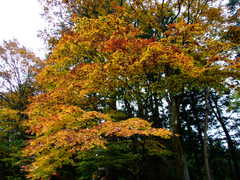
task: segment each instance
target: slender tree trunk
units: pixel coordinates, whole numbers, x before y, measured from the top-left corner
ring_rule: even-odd
[[[215,115],[215,116],[219,122],[224,132],[226,137],[229,150],[233,164],[234,170],[234,179],[238,180],[239,176],[240,178],[239,166],[237,160],[238,159],[235,151],[236,149],[234,144],[228,131],[221,113],[220,109],[219,109],[217,101],[213,98],[212,99],[216,110],[215,112],[213,105],[212,107],[211,102],[210,104],[213,111]]]
[[[237,160],[238,159],[235,152],[235,147],[231,138],[225,125],[221,119],[219,119],[219,121],[224,131],[227,141],[228,146],[230,153],[233,164],[234,170],[234,179],[238,180],[240,176],[238,163]]]
[[[175,135],[173,137],[173,143],[175,151],[177,154],[177,166],[176,173],[178,177],[176,178],[183,180],[190,180],[188,168],[186,158],[184,154],[184,153],[181,141],[179,136]],[[172,130],[174,134],[178,134],[180,133],[179,128],[179,117],[180,101],[179,103],[180,98],[177,96],[172,96],[171,94],[170,99],[169,106],[171,115],[170,116],[170,125]]]
[[[198,133],[198,137],[200,142],[200,151],[199,153],[200,155],[198,166],[200,173],[199,171],[199,175],[202,177],[204,176],[204,172],[202,166],[202,165],[204,162],[204,157],[203,159],[204,155],[203,149],[204,145],[204,141],[203,139],[202,132],[203,132],[200,124],[198,123],[197,126]],[[199,120],[198,120],[198,122],[201,122]],[[200,177],[199,179],[201,179]]]
[[[199,156],[196,160],[199,162],[197,163],[199,170],[202,168],[204,154],[203,153],[203,143],[204,145],[202,134],[202,130],[200,122],[198,115],[197,104],[198,99],[196,99],[194,95],[196,94],[194,93],[195,94],[191,96],[191,103],[192,115],[195,122],[197,122],[196,124],[197,132],[198,132],[197,136],[199,140],[200,144],[200,152],[194,152],[197,153],[200,155],[200,159]],[[202,177],[202,173],[201,172],[203,171],[199,171],[199,176]]]
[[[162,123],[160,118],[159,107],[159,105],[160,107],[159,102],[156,94],[154,97],[154,115],[156,119],[157,123],[158,121],[159,127],[163,128]]]
[[[205,113],[204,130],[204,148],[203,146],[204,152],[204,161],[206,174],[207,180],[211,180],[211,176],[209,163],[208,150],[208,135],[207,133],[208,129],[209,113],[209,104],[208,100],[209,96],[209,91],[207,88],[205,91],[206,95],[205,93],[205,106],[206,108]]]

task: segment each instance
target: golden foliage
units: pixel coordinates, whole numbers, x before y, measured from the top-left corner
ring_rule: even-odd
[[[107,142],[105,137],[112,136],[118,136],[129,137],[137,134],[145,136],[158,136],[164,138],[170,138],[172,133],[165,129],[152,128],[150,123],[137,117],[117,122],[102,111],[101,102],[106,100],[110,95],[118,93],[119,89],[123,89],[130,94],[127,98],[136,102],[147,86],[154,93],[179,92],[191,86],[200,87],[209,84],[216,86],[224,83],[227,77],[232,76],[239,77],[239,73],[234,68],[239,67],[239,62],[232,59],[227,54],[236,44],[228,42],[223,42],[216,36],[212,35],[212,27],[201,23],[189,24],[182,19],[175,23],[169,25],[162,38],[158,39],[154,37],[146,39],[140,37],[144,31],[115,14],[94,18],[74,18],[75,27],[70,31],[66,32],[56,45],[43,68],[36,78],[43,89],[43,93],[32,98],[32,102],[27,111],[29,118],[24,125],[29,126],[29,132],[37,136],[29,144],[24,151],[27,156],[34,156],[34,162],[26,168],[30,172],[29,177],[33,179],[37,179],[54,173],[56,169],[65,164],[72,163],[72,156],[79,151],[85,151],[97,146],[104,147]],[[157,80],[149,84],[148,74],[156,76]],[[218,13],[214,8],[212,14]],[[220,67],[219,62],[226,65]]]

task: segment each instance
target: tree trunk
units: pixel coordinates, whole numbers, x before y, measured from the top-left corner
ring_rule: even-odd
[[[125,110],[127,114],[128,118],[130,118],[134,116],[133,113],[133,109],[132,111],[131,105],[128,100],[124,99],[124,104]]]
[[[181,141],[179,136],[178,136],[180,132],[179,121],[179,116],[180,102],[180,98],[181,97],[177,96],[170,95],[169,105],[170,115],[170,127],[174,134],[173,139],[173,145],[174,149],[177,154],[177,161],[176,174],[178,179],[185,180],[190,180],[188,168],[186,158],[184,154],[184,153]]]
[[[239,169],[238,165],[237,158],[235,151],[235,147],[231,138],[226,127],[224,123],[220,118],[219,121],[224,131],[227,141],[228,146],[230,153],[233,164],[234,170],[234,179],[238,180],[238,179],[240,176]]]
[[[215,116],[219,122],[224,132],[226,137],[229,150],[233,164],[234,170],[234,179],[237,180],[238,180],[238,177],[240,177],[239,168],[237,160],[238,159],[235,151],[236,149],[234,144],[228,131],[223,118],[220,110],[218,106],[217,100],[215,100],[212,96],[212,100],[214,104],[216,111],[214,109],[213,104],[212,106],[210,102],[211,107],[212,111],[213,111]]]
[[[193,96],[195,96],[195,92],[191,97],[191,103],[192,115],[195,122],[198,122],[196,123],[197,133],[198,131],[197,136],[199,140],[200,145],[200,152],[198,151],[196,152],[194,152],[199,154],[199,157],[195,156],[197,157],[196,159],[198,163],[197,163],[199,171],[199,177],[200,175],[199,180],[201,176],[202,177],[203,177],[201,169],[202,169],[203,159],[204,159],[203,156],[204,158],[203,148],[204,144],[202,134],[202,129],[198,115],[197,103],[198,99]]]
[[[206,95],[205,93],[205,106],[206,108],[205,113],[204,130],[204,148],[203,146],[204,150],[204,161],[206,174],[207,180],[211,180],[211,176],[209,163],[208,152],[208,135],[207,133],[208,129],[209,113],[209,104],[208,100],[209,96],[209,91],[207,88],[205,91]]]

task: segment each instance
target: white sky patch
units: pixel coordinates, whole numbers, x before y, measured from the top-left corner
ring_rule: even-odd
[[[41,8],[38,0],[0,0],[0,44],[4,40],[10,40],[15,38],[23,45],[27,48],[35,52],[39,56],[44,57],[45,51],[46,53],[45,47],[43,41],[39,38],[37,36],[39,30],[44,29],[45,24],[43,19],[40,14],[41,12]]]

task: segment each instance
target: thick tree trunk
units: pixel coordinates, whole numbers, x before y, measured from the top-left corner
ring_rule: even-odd
[[[171,129],[175,135],[173,137],[173,143],[174,149],[177,154],[177,166],[176,170],[177,178],[183,180],[190,180],[188,168],[186,158],[184,154],[184,153],[181,141],[179,136],[178,136],[180,132],[179,129],[179,120],[180,98],[177,96],[170,96],[169,106],[170,114],[170,123]]]
[[[109,105],[111,109],[112,110],[117,111],[117,100],[116,102],[115,98],[112,98],[111,100],[110,98]]]
[[[156,95],[154,93],[152,96],[151,94],[150,101],[150,109],[152,114],[150,119],[151,121],[152,123],[153,121],[153,126],[159,128],[163,128],[163,124],[160,118],[159,108],[160,104],[159,103]]]
[[[128,100],[124,99],[125,112],[126,110],[128,117],[129,118],[133,117],[133,111],[131,107],[131,105]]]
[[[141,100],[139,100],[138,99],[137,104],[138,109],[137,116],[144,119],[145,117],[144,108],[143,104]]]
[[[209,163],[208,152],[208,135],[207,133],[208,129],[209,113],[209,104],[208,100],[209,96],[209,91],[207,88],[205,92],[206,93],[205,96],[205,108],[206,106],[205,113],[204,130],[204,148],[203,146],[204,152],[204,160],[206,175],[207,180],[211,180],[211,176]]]

